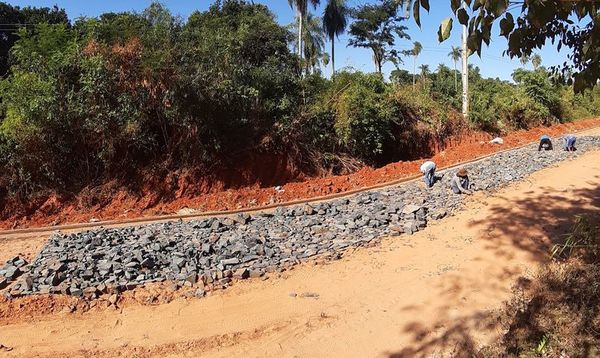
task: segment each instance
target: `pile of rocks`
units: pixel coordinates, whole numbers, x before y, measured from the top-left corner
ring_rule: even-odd
[[[13,295],[44,293],[58,293],[89,297],[129,289],[152,282],[170,281],[182,286],[199,287],[199,295],[203,295],[205,287],[226,287],[232,280],[261,276],[318,256],[335,259],[348,248],[366,245],[391,234],[412,233],[422,229],[432,220],[438,220],[460,208],[463,196],[453,194],[448,188],[447,183],[456,170],[445,172],[442,181],[428,190],[419,181],[325,202],[279,208],[271,212],[252,215],[243,214],[184,222],[178,221],[124,228],[105,228],[73,234],[57,234],[51,237],[34,262],[27,266],[21,265],[17,270],[25,272],[9,292]],[[600,137],[580,139],[579,152],[569,153],[561,151],[537,152],[535,146],[505,152],[466,166],[477,190],[493,190],[552,164],[600,146]],[[4,277],[16,278],[13,270],[3,269]]]
[[[24,272],[22,271],[27,264],[26,260],[23,259],[17,256],[7,261],[5,265],[0,269],[0,290],[6,288],[9,284],[17,279]]]

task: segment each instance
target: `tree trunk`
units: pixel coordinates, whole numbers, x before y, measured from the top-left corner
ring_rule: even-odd
[[[335,49],[334,36],[331,36],[331,55],[332,73],[332,78],[336,77],[335,76]]]
[[[413,56],[413,89],[414,91],[416,80],[416,56]]]
[[[301,61],[303,56],[302,54],[303,50],[302,42],[303,26],[303,13],[301,9],[298,9],[298,16],[299,20],[298,29],[298,54]]]
[[[454,77],[455,91],[457,91],[457,62],[458,61],[454,60]]]

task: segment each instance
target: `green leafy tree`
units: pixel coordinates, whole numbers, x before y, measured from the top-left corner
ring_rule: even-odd
[[[410,36],[406,33],[407,27],[399,24],[404,19],[399,13],[399,5],[397,1],[391,0],[381,0],[375,4],[367,4],[359,7],[353,11],[353,17],[355,20],[350,27],[350,33],[352,37],[349,41],[349,46],[367,48],[372,49],[375,68],[378,73],[382,73],[382,65],[386,62],[391,62],[397,66],[401,61],[400,55],[407,53],[401,53],[394,49],[397,38],[402,39],[410,39]]]
[[[346,0],[328,0],[323,16],[323,25],[331,43],[331,54],[332,76],[335,77],[336,68],[335,67],[335,38],[341,36],[345,31],[347,26],[348,20],[349,9],[346,4]]]
[[[413,87],[415,86],[416,78],[416,61],[422,50],[422,46],[420,42],[416,41],[413,44],[413,49],[411,50],[411,54],[413,58]]]
[[[575,92],[581,92],[586,88],[595,86],[600,78],[600,18],[598,14],[600,10],[600,3],[596,1],[568,1],[558,0],[509,2],[509,0],[465,1],[467,8],[462,8],[462,2],[458,0],[449,0],[453,14],[462,25],[468,26],[468,36],[467,45],[470,51],[481,54],[483,42],[488,46],[491,40],[493,23],[499,23],[500,35],[505,37],[508,41],[506,53],[512,58],[521,58],[532,55],[533,51],[546,45],[549,40],[559,50],[564,47],[570,50],[570,60],[559,67],[555,68],[555,72],[575,84]],[[401,5],[405,6],[407,14],[412,13],[416,22],[420,25],[420,8],[429,11],[429,0],[400,0]],[[453,24],[453,16],[443,19],[438,31],[439,42],[445,41],[450,35]]]
[[[13,6],[4,2],[0,2],[0,23],[3,24],[0,33],[0,75],[6,75],[9,69],[9,52],[12,47],[19,38],[19,30],[24,29],[32,30],[34,25],[46,23],[51,24],[63,24],[67,27],[70,23],[65,11],[55,6],[51,8],[43,7],[44,8],[28,7],[21,8],[17,6]]]
[[[462,55],[461,50],[459,47],[451,46],[451,50],[448,54],[448,56],[452,59],[454,66],[454,81],[455,91],[458,87],[457,80],[457,74],[458,72],[457,67],[457,63],[461,58]]]

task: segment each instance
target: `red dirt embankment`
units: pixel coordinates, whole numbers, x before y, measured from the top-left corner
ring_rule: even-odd
[[[100,220],[121,219],[183,212],[187,213],[218,210],[227,210],[258,207],[270,204],[317,197],[334,193],[344,192],[408,177],[417,174],[422,160],[403,161],[390,164],[380,168],[366,167],[352,174],[310,179],[298,182],[281,183],[281,191],[271,186],[265,187],[259,183],[239,188],[228,189],[220,183],[209,183],[205,180],[194,181],[184,175],[180,176],[176,179],[170,178],[172,191],[168,192],[155,190],[151,187],[139,193],[133,193],[123,188],[115,188],[108,184],[95,192],[110,192],[109,197],[98,199],[88,192],[83,192],[74,197],[64,198],[53,196],[40,202],[26,210],[13,210],[10,215],[4,214],[5,220],[0,221],[0,228],[9,229],[52,225]],[[475,132],[455,137],[445,141],[445,149],[437,152],[432,158],[441,168],[501,150],[525,144],[536,140],[543,134],[554,136],[600,126],[600,117],[570,123],[513,132],[503,137],[504,144],[500,146],[487,143],[493,137],[487,133]]]

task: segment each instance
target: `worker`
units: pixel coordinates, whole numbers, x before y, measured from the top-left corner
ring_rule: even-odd
[[[553,148],[551,140],[549,136],[547,135],[542,135],[540,139],[539,148],[538,146],[538,151],[540,151],[543,149],[542,148],[547,151],[548,150],[553,150]]]
[[[465,168],[461,168],[455,175],[451,180],[450,185],[452,191],[456,194],[472,194],[472,192],[469,188],[470,184],[469,180],[468,173]]]
[[[435,180],[435,176],[436,164],[432,161],[426,161],[421,165],[420,170],[423,174],[423,179],[427,187],[430,188],[434,185]]]
[[[564,149],[567,151],[574,151],[576,150],[575,146],[576,140],[576,136],[575,136],[572,134],[567,134],[563,139],[564,145]]]

